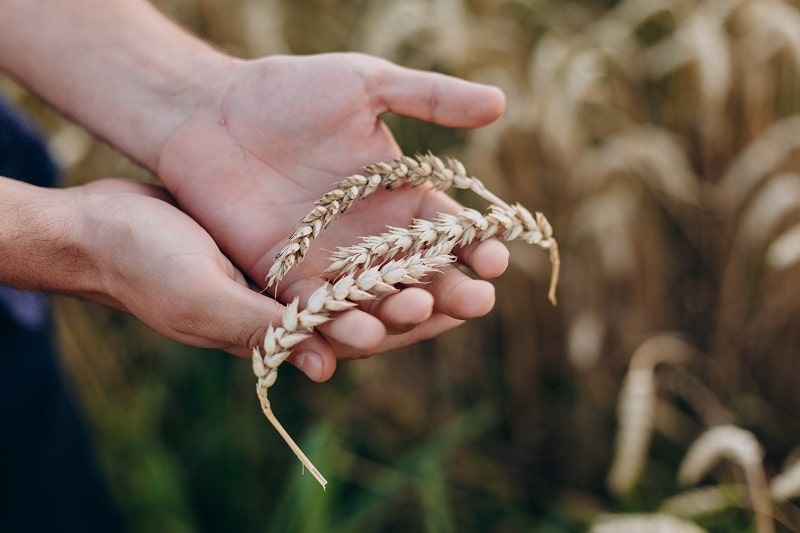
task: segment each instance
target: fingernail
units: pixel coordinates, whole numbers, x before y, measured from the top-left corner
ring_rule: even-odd
[[[321,377],[323,363],[321,355],[315,352],[306,351],[298,354],[296,360],[297,365],[311,380],[319,381]]]

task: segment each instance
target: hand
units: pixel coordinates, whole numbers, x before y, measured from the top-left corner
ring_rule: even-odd
[[[304,57],[273,57],[251,62],[237,62],[222,71],[207,92],[218,95],[204,98],[206,105],[196,107],[163,145],[156,170],[179,204],[206,228],[225,252],[255,283],[262,283],[270,265],[298,221],[339,178],[361,171],[363,164],[392,160],[400,155],[399,147],[379,117],[388,110],[451,127],[475,127],[491,122],[501,114],[505,100],[500,90],[436,74],[409,70],[373,57],[356,54],[332,54]],[[437,335],[466,319],[486,314],[495,303],[492,284],[471,279],[453,266],[424,288],[409,288],[368,308],[369,313],[351,310],[320,329],[340,357],[362,356]],[[438,212],[457,212],[458,205],[444,194],[421,188],[378,192],[349,211],[316,240],[304,262],[294,268],[278,288],[278,298],[285,302],[297,295],[306,295],[322,283],[318,277],[327,265],[327,250],[357,242],[357,237],[382,232],[387,225],[407,225],[412,217],[432,218]],[[498,276],[507,266],[507,250],[494,240],[460,250],[460,259],[482,278]],[[332,374],[335,362],[333,349],[322,349],[322,380]]]
[[[212,239],[194,220],[171,204],[171,200],[163,189],[141,183],[117,179],[105,179],[63,192],[77,198],[75,215],[83,257],[92,258],[82,263],[93,265],[82,270],[84,279],[92,279],[78,294],[130,313],[161,333],[186,344],[224,349],[241,356],[250,356],[247,346],[258,340],[250,337],[262,327],[264,321],[279,321],[282,313],[276,303],[250,288],[244,277],[220,251]],[[321,339],[308,339],[309,349],[325,349]],[[313,378],[321,371],[302,362]]]

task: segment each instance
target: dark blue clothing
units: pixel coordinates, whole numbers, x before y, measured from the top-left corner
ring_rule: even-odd
[[[16,115],[6,102],[0,98],[0,176],[22,180],[39,186],[48,187],[55,185],[57,174],[57,169],[33,127]],[[41,327],[46,319],[45,301],[41,296],[0,286],[0,313],[4,312],[22,327]]]
[[[121,515],[111,498],[83,421],[76,408],[73,395],[62,372],[53,342],[52,327],[47,299],[41,295],[0,286],[0,532],[113,532],[123,530]],[[34,129],[0,99],[0,176],[24,180],[40,186],[51,186],[56,182],[57,170]]]

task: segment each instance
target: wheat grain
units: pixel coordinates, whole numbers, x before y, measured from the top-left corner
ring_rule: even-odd
[[[786,49],[792,56],[796,68],[800,68],[800,14],[795,7],[781,1],[766,1],[762,0],[758,2],[745,2],[738,18],[748,31],[744,47],[753,62],[765,62],[782,48]]]
[[[603,515],[598,518],[589,530],[589,533],[640,533],[644,532],[653,533],[701,533],[706,531],[695,524],[665,513],[654,513],[652,514],[629,514]]]
[[[424,54],[419,54],[418,59],[423,60],[424,64],[415,64],[415,68],[425,68],[429,69],[435,65],[446,64],[456,69],[470,58],[470,52],[476,42],[484,42],[471,36],[473,27],[470,23],[470,14],[461,0],[407,0],[403,2],[370,2],[359,33],[357,37],[359,50],[380,57],[408,62],[407,50],[418,46],[420,42],[425,42]],[[439,31],[443,27],[448,27],[448,32]]]
[[[368,197],[381,187],[392,190],[405,185],[415,187],[426,183],[438,190],[447,190],[453,187],[470,190],[494,205],[511,208],[507,204],[492,193],[476,178],[468,176],[462,163],[450,157],[444,160],[430,153],[416,155],[415,157],[403,156],[397,159],[394,164],[378,163],[364,167],[366,175],[352,175],[338,182],[334,189],[315,202],[315,206],[300,222],[299,226],[289,238],[289,242],[278,254],[266,277],[266,286],[270,287],[279,282],[293,266],[302,261],[311,243],[332,221],[338,215],[346,211],[359,200]]]
[[[772,176],[750,202],[742,218],[737,236],[746,247],[750,249],[764,246],[767,241],[786,219],[800,212],[800,174],[793,172],[786,172]]]
[[[423,34],[429,26],[430,13],[430,7],[428,3],[421,0],[409,0],[402,2],[371,2],[367,4],[362,23],[355,37],[358,50],[379,57],[390,59],[396,57],[403,46],[413,41],[415,37]],[[404,21],[400,25],[395,21]],[[381,31],[372,31],[379,27]]]
[[[351,309],[360,301],[376,298],[398,290],[394,285],[419,283],[424,277],[456,259],[451,253],[455,247],[494,237],[510,240],[520,239],[549,251],[552,271],[548,296],[555,305],[560,260],[551,225],[541,213],[532,214],[519,204],[509,205],[487,189],[479,179],[468,176],[461,162],[450,158],[443,160],[429,153],[412,157],[402,156],[392,164],[378,163],[364,167],[367,175],[352,175],[338,182],[333,190],[324,195],[304,218],[277,257],[266,278],[268,287],[278,283],[292,267],[302,260],[314,239],[327,227],[336,216],[347,211],[359,200],[368,197],[380,187],[392,190],[405,185],[413,187],[427,184],[435,189],[446,190],[452,187],[470,190],[491,204],[485,216],[468,208],[457,215],[441,214],[433,221],[416,219],[408,229],[392,227],[381,235],[363,237],[360,245],[339,248],[334,252],[332,262],[324,273],[334,284],[324,284],[311,295],[304,309],[300,310],[298,298],[287,306],[280,326],[269,325],[262,343],[252,349],[253,371],[257,378],[256,390],[264,414],[304,465],[324,488],[327,482],[275,417],[268,399],[268,390],[276,381],[278,368],[291,354],[292,348],[307,338],[316,327],[330,320],[333,313]]]
[[[279,328],[270,324],[261,345],[253,348],[252,353],[253,372],[258,379],[256,389],[263,413],[306,467],[323,487],[328,483],[285,430],[273,413],[268,397],[268,389],[276,382],[278,368],[291,353],[292,348],[307,338],[313,330],[331,319],[331,314],[352,309],[358,302],[375,298],[398,291],[394,285],[399,283],[408,284],[418,283],[422,278],[456,259],[452,256],[442,254],[431,258],[416,254],[399,260],[390,261],[382,265],[365,269],[357,275],[348,274],[332,285],[324,284],[310,296],[304,309],[299,311],[299,299],[294,299],[286,308]]]
[[[574,182],[574,186],[582,189],[589,187],[595,190],[603,188],[609,180],[616,178],[620,175],[626,175],[638,178],[655,190],[664,192],[668,196],[682,202],[697,204],[699,197],[699,179],[692,170],[692,166],[682,146],[668,130],[653,126],[641,126],[630,128],[616,135],[608,137],[600,146],[586,151],[575,166],[571,178]]]
[[[716,513],[734,506],[740,506],[741,502],[737,495],[737,488],[730,486],[709,486],[686,491],[663,501],[659,511],[685,518],[693,518],[705,515]]]
[[[762,533],[771,533],[774,529],[771,519],[771,508],[770,497],[762,464],[763,450],[752,433],[732,425],[712,427],[704,433],[692,444],[679,468],[678,480],[683,485],[693,485],[698,483],[720,459],[728,459],[743,469],[753,511],[755,515],[757,532]]]
[[[730,165],[727,171],[720,181],[715,192],[718,205],[732,212],[736,211],[746,204],[752,196],[753,191],[761,182],[763,178],[776,170],[800,145],[800,115],[793,115],[774,123],[759,137],[754,140],[740,152]]]
[[[244,40],[247,44],[252,57],[258,57],[268,55],[291,53],[291,48],[281,29],[286,20],[280,1],[276,0],[267,0],[256,2],[242,2],[239,6],[237,19],[239,21]]]
[[[728,41],[724,30],[724,26],[733,7],[733,2],[709,2],[699,4],[685,20],[673,35],[650,48],[645,54],[643,63],[653,77],[662,77],[690,62],[696,63],[695,73],[698,79],[700,104],[712,106],[715,111],[719,111],[732,87],[733,69]],[[702,105],[698,111],[703,112]]]
[[[552,228],[546,218],[540,212],[533,215],[521,205],[508,206],[492,205],[484,216],[474,209],[466,209],[457,215],[441,214],[433,221],[415,219],[409,228],[392,228],[387,232],[376,236],[362,237],[362,244],[346,247],[339,247],[332,255],[332,262],[326,271],[327,274],[336,275],[347,274],[398,254],[411,253],[421,253],[427,257],[450,254],[455,247],[469,244],[474,241],[497,237],[507,241],[520,239],[549,251],[552,268],[551,280],[548,296],[555,305],[556,300],[555,290],[557,284],[560,261],[557,244],[552,235]]]
[[[542,36],[533,52],[527,68],[528,84],[531,88],[532,94],[530,109],[535,125],[544,131],[545,112],[547,113],[551,103],[551,98],[555,95],[558,84],[560,74],[571,53],[574,43],[561,32],[549,31]]]
[[[772,479],[770,486],[770,491],[774,499],[780,501],[785,501],[800,496],[800,460],[797,460]]]
[[[601,191],[583,201],[576,210],[574,226],[574,234],[578,237],[594,243],[600,256],[600,267],[607,278],[614,279],[622,279],[633,274],[636,269],[637,259],[635,237],[637,233],[635,208],[637,204],[635,192],[632,188],[619,184],[615,184],[606,190]],[[615,239],[608,239],[608,235],[615,235]]]
[[[694,352],[693,348],[677,337],[665,334],[653,337],[644,342],[633,354],[620,394],[618,405],[618,429],[614,456],[607,483],[612,492],[619,495],[627,493],[634,485],[644,464],[650,442],[656,398],[656,384],[654,372],[657,365],[662,363],[679,364],[685,363]]]
[[[620,397],[617,416],[619,425],[614,458],[608,477],[608,487],[615,494],[624,494],[632,488],[638,477],[644,463],[650,440],[655,398],[656,386],[652,370],[648,368],[630,369],[624,380]]]
[[[796,224],[784,232],[772,242],[766,252],[766,257],[768,265],[775,271],[788,268],[800,262],[800,224]]]
[[[569,325],[567,337],[567,358],[573,368],[582,372],[588,371],[595,367],[602,354],[602,346],[606,333],[607,325],[597,310],[585,310],[576,314]]]

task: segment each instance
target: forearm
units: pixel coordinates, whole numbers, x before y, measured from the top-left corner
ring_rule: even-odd
[[[60,110],[84,125],[148,168],[155,169],[160,149],[166,138],[198,102],[202,87],[215,81],[196,77],[213,69],[196,67],[220,64],[231,60],[175,25],[144,0],[0,0],[0,68],[39,94]]]
[[[79,242],[77,221],[74,215],[76,195],[69,191],[44,189],[6,178],[0,176],[0,283],[30,290],[79,294],[90,290],[90,261],[83,245]]]

